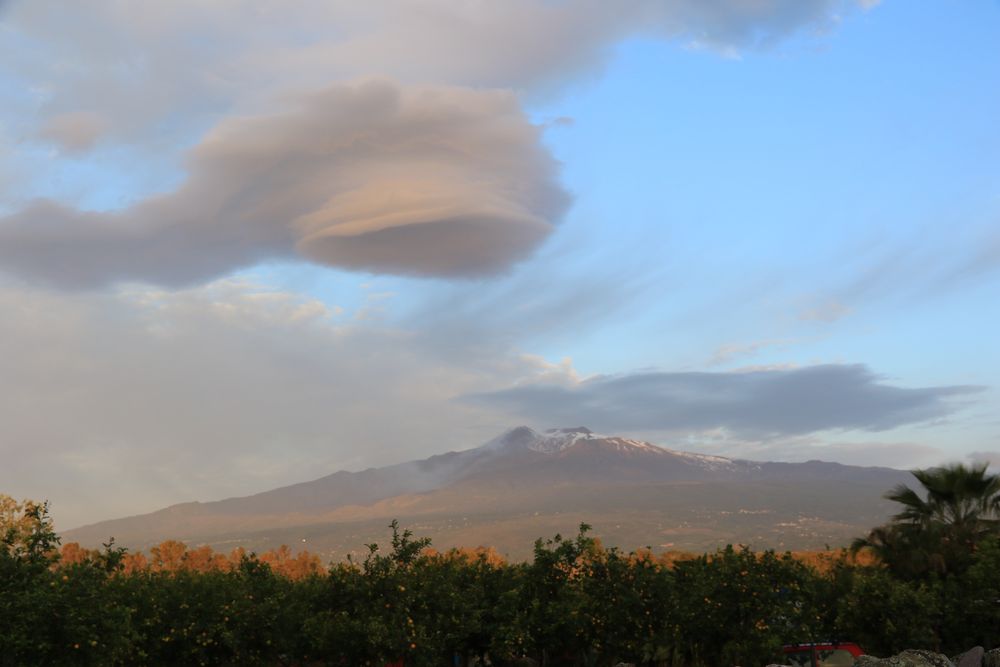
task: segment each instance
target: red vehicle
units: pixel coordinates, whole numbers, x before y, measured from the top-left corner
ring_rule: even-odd
[[[857,644],[849,642],[814,642],[788,645],[783,646],[783,651],[786,664],[796,667],[852,667],[855,663],[855,658],[865,653]]]

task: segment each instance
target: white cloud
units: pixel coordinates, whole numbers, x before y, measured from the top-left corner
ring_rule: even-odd
[[[827,323],[833,323],[851,314],[854,310],[845,304],[836,300],[828,300],[818,304],[804,309],[799,313],[798,318],[803,321],[807,321]]]
[[[105,116],[107,131],[133,140],[154,130],[165,131],[182,116],[226,112],[243,103],[281,90],[328,85],[331,81],[373,75],[388,76],[411,82],[512,88],[536,92],[552,88],[599,68],[617,41],[638,34],[701,44],[724,50],[765,47],[800,29],[822,30],[854,3],[846,0],[715,0],[620,0],[611,4],[602,0],[507,0],[500,2],[441,0],[306,0],[291,7],[279,0],[230,0],[220,3],[180,0],[152,5],[104,0],[68,4],[50,0],[14,0],[5,18],[7,31],[18,38],[0,44],[0,68],[31,83],[39,92],[41,117],[86,109]]]
[[[756,355],[761,350],[769,348],[783,348],[798,342],[793,339],[770,339],[768,340],[755,341],[748,343],[734,343],[721,345],[714,352],[708,363],[711,367],[727,363],[735,359]]]
[[[339,267],[411,275],[483,275],[502,271],[536,247],[566,208],[551,159],[519,109],[518,96],[544,94],[600,67],[618,41],[636,35],[695,42],[724,50],[765,47],[798,30],[826,28],[850,2],[838,0],[700,1],[509,0],[501,2],[438,0],[307,0],[291,9],[279,0],[178,1],[154,4],[103,0],[69,4],[46,0],[19,0],[5,14],[0,45],[0,84],[19,91],[15,114],[25,147],[8,158],[24,164],[23,150],[37,150],[37,140],[57,144],[52,161],[96,147],[122,151],[88,167],[158,171],[179,161],[182,148],[197,144],[184,161],[189,178],[177,193],[155,196],[114,214],[83,213],[60,202],[36,203],[0,221],[0,246],[6,267],[33,280],[61,286],[98,286],[130,279],[170,285],[193,284],[266,259],[302,257]],[[346,86],[340,82],[373,76],[402,81],[401,87]],[[312,94],[297,110],[274,113],[274,105],[304,92]],[[52,166],[42,161],[34,178],[44,181]],[[107,200],[131,199],[131,193],[109,193]],[[200,144],[196,138],[215,127]]]

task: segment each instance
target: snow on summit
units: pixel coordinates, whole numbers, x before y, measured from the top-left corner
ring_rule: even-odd
[[[598,434],[583,426],[549,429],[541,433],[527,426],[519,426],[510,430],[484,445],[484,449],[495,450],[528,450],[544,454],[556,454],[567,450],[581,443],[591,442],[599,445],[606,450],[610,449],[625,454],[638,452],[667,455],[682,459],[687,463],[713,470],[737,467],[736,463],[728,458],[674,450],[662,447],[647,442],[616,436]]]

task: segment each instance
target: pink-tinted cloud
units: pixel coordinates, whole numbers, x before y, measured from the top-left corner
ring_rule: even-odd
[[[179,286],[202,281],[266,259],[298,257],[329,266],[385,273],[434,276],[476,276],[499,272],[530,253],[557,225],[569,201],[557,180],[557,164],[540,142],[540,130],[526,119],[512,93],[446,87],[405,87],[383,80],[333,86],[299,100],[295,108],[267,115],[233,118],[218,125],[188,154],[188,179],[176,192],[147,199],[119,213],[81,212],[53,202],[40,202],[0,221],[0,268],[31,280],[66,288],[88,288],[128,280]]]

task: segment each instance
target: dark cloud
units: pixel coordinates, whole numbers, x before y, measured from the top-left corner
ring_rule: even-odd
[[[85,213],[44,201],[0,221],[0,267],[29,279],[66,288],[87,288],[129,280],[176,286],[200,282],[264,259],[302,257],[324,265],[386,273],[435,276],[470,276],[497,273],[531,252],[549,233],[568,205],[568,196],[557,183],[557,164],[540,143],[540,130],[527,121],[512,93],[444,87],[405,88],[385,80],[337,86],[304,99],[294,111],[227,120],[215,128],[189,155],[189,179],[175,193],[153,197],[117,213]]]
[[[955,400],[983,390],[976,386],[958,386],[907,388],[888,385],[863,365],[819,365],[805,368],[716,373],[699,372],[679,373],[650,372],[613,376],[601,376],[576,383],[550,384],[528,384],[494,392],[469,395],[464,400],[496,408],[538,424],[584,423],[605,431],[701,431],[722,428],[746,439],[798,435],[834,429],[879,431],[944,417],[956,409]]]

